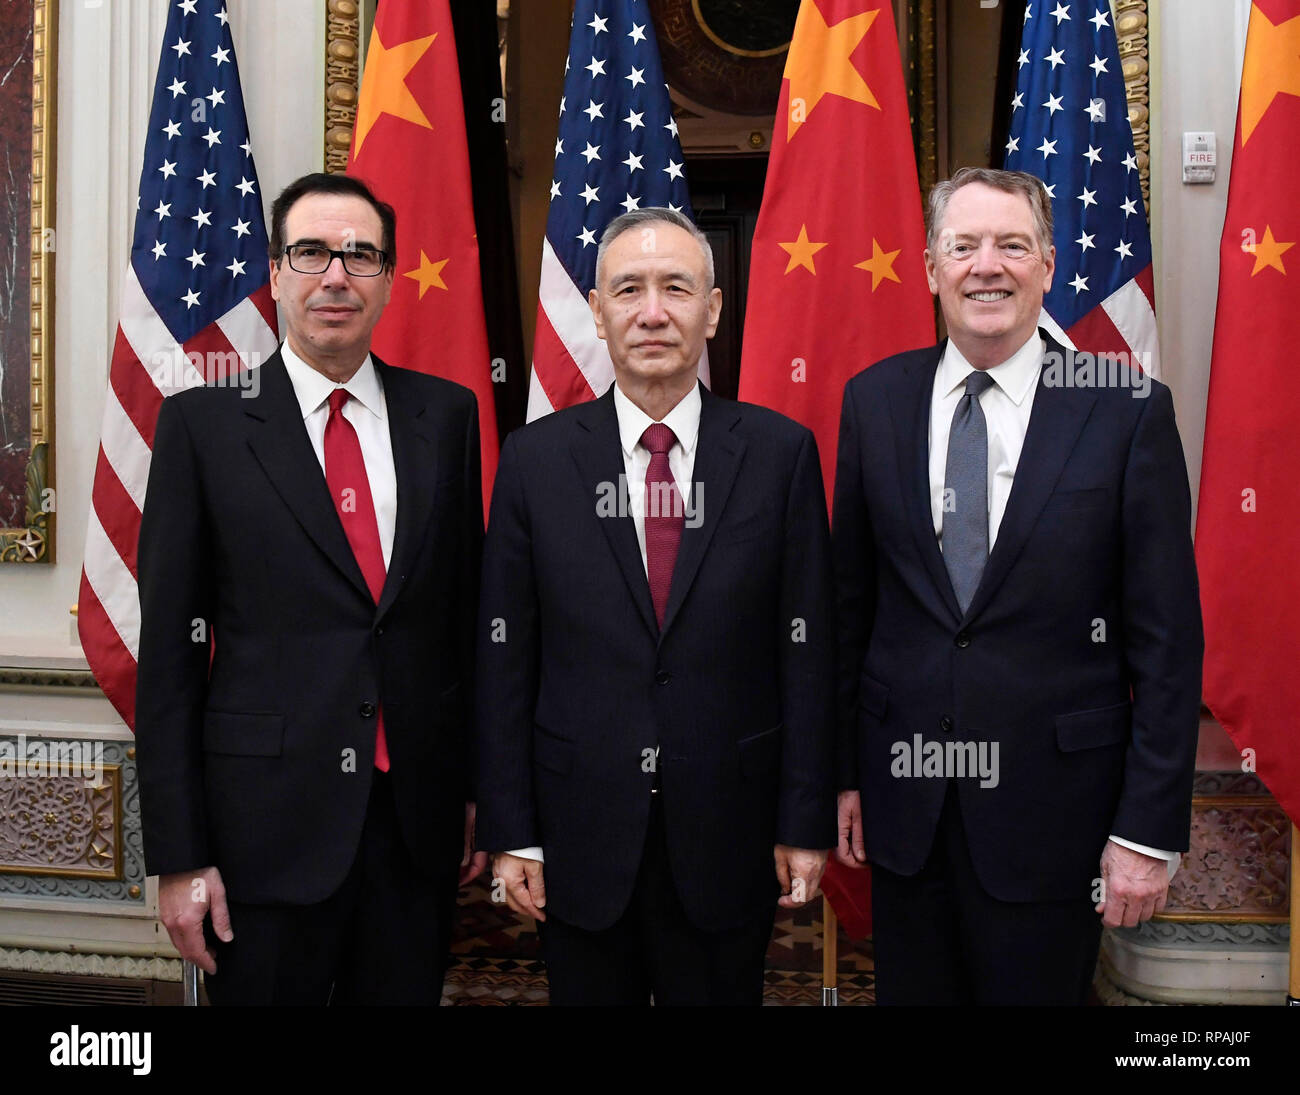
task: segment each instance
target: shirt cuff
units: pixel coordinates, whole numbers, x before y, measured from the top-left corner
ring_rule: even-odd
[[[505,853],[511,855],[540,862],[544,862],[543,848],[539,846],[533,846],[525,848],[510,850]]]
[[[1168,880],[1172,880],[1178,869],[1181,862],[1181,852],[1168,851],[1144,845],[1116,836],[1112,834],[1109,839],[1119,845],[1129,849],[1152,857],[1166,860],[1168,868]]]

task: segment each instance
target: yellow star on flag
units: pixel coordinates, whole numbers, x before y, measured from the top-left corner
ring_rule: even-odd
[[[1241,87],[1241,123],[1243,148],[1278,94],[1300,95],[1300,15],[1273,26],[1258,5],[1252,5]]]
[[[418,282],[420,286],[419,299],[422,299],[429,288],[449,289],[441,277],[441,271],[450,259],[445,259],[435,262],[431,261],[422,249],[420,253],[421,263],[420,268],[404,273],[405,276]]]
[[[882,250],[877,240],[873,238],[873,253],[871,257],[855,264],[855,268],[866,270],[872,274],[872,291],[874,292],[882,280],[887,279],[901,284],[901,280],[893,268],[893,262],[900,253],[902,249],[886,252]]]
[[[802,266],[815,275],[816,273],[813,256],[828,244],[827,242],[813,242],[809,240],[805,223],[800,229],[797,240],[789,242],[779,242],[779,246],[788,252],[790,258],[784,273],[788,274],[797,266]]]
[[[1252,278],[1266,267],[1273,267],[1285,275],[1286,271],[1281,259],[1282,255],[1296,244],[1293,242],[1276,241],[1272,235],[1271,225],[1267,225],[1263,240],[1256,242],[1254,246],[1255,264],[1251,272]]]
[[[360,92],[357,117],[355,155],[359,155],[367,137],[381,115],[388,114],[429,129],[434,128],[404,81],[436,38],[436,34],[399,44],[388,50],[375,32],[369,49]]]
[[[832,27],[826,23],[816,3],[801,3],[784,73],[789,82],[787,141],[791,139],[826,94],[833,94],[880,109],[873,93],[850,58],[879,14],[879,10],[866,12],[843,19]]]

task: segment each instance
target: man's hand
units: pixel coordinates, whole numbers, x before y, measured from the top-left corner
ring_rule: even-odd
[[[1165,908],[1169,882],[1168,865],[1164,859],[1149,856],[1108,840],[1101,857],[1102,899],[1096,906],[1096,911],[1103,914],[1103,924],[1112,927],[1134,927]]]
[[[203,929],[204,920],[210,909],[214,933],[224,942],[229,943],[234,939],[223,881],[218,869],[214,866],[198,870],[159,876],[159,900],[160,918],[173,944],[184,960],[190,961],[209,974],[216,974],[215,952],[206,945]]]
[[[783,895],[778,901],[778,905],[784,908],[797,908],[812,900],[818,892],[820,880],[825,868],[828,854],[827,850],[809,850],[779,844],[774,846],[774,854],[776,873]]]
[[[492,856],[493,881],[502,881],[506,901],[509,907],[516,912],[544,922],[546,917],[542,910],[546,903],[543,870],[544,864],[540,861],[504,853],[499,853]]]
[[[488,856],[487,852],[475,850],[476,803],[468,801],[465,806],[464,851],[458,878],[458,885],[463,886],[477,878],[487,866]]]
[[[866,865],[866,856],[863,835],[860,795],[858,790],[839,791],[837,802],[838,826],[838,846],[835,853],[837,861],[846,867],[861,868]]]

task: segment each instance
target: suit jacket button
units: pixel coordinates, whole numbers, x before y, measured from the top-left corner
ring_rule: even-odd
[[[368,701],[361,703],[359,713],[362,717],[367,718],[373,717],[376,713],[376,706],[372,703]]]
[[[375,629],[375,636],[381,636],[384,634],[384,630],[383,626],[377,626]]]
[[[955,645],[959,648],[966,649],[971,643],[971,638],[967,632],[963,631],[957,634],[955,638]]]
[[[671,679],[669,671],[661,670],[655,674],[655,682],[659,685],[665,685],[669,683]]]
[[[940,719],[940,728],[945,733],[950,733],[953,731],[954,725],[952,718],[945,715]]]

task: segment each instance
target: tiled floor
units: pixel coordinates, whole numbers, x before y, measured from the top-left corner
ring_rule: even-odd
[[[531,923],[515,916],[506,906],[493,904],[486,884],[482,878],[460,892],[457,935],[452,948],[452,958],[444,986],[444,1003],[461,1006],[543,1005],[547,1003],[546,971],[538,956],[538,937]],[[812,906],[792,913],[780,909],[767,955],[765,1005],[819,1005],[822,985],[822,903],[816,900]],[[839,1003],[845,1006],[874,1004],[874,972],[870,941],[856,943],[839,933]]]

